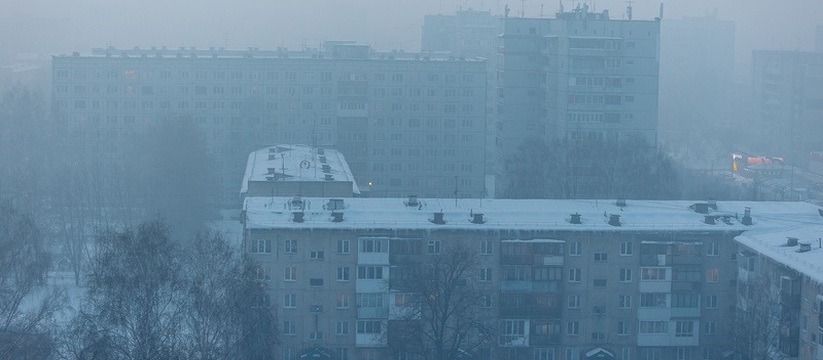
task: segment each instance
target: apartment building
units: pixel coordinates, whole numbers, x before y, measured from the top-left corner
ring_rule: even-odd
[[[243,215],[245,248],[261,265],[261,275],[272,287],[271,304],[276,307],[283,327],[282,359],[294,359],[309,349],[326,348],[340,359],[415,358],[390,346],[393,325],[409,299],[398,284],[408,280],[409,268],[439,254],[452,243],[463,243],[478,254],[471,283],[483,293],[479,312],[498,325],[493,334],[494,340],[469,355],[475,358],[561,360],[602,359],[686,360],[721,359],[735,350],[731,338],[737,295],[738,248],[734,237],[760,228],[765,232],[795,227],[810,216],[817,217],[817,206],[805,203],[774,203],[598,200],[507,200],[386,198],[382,199],[276,198],[246,198]]]
[[[658,109],[658,89],[660,20],[624,20],[612,19],[608,11],[592,13],[585,4],[568,11],[562,9],[555,14],[555,18],[504,18],[498,56],[497,109],[498,152],[503,160],[515,153],[525,138],[534,137],[560,141],[570,146],[581,142],[614,141],[626,142],[643,141],[654,146],[657,141]]]
[[[763,357],[764,352],[768,352],[771,359],[823,360],[823,250],[820,239],[821,219],[817,214],[784,214],[783,220],[789,222],[803,222],[807,226],[798,226],[779,231],[754,231],[745,233],[736,239],[740,246],[738,258],[738,285],[737,308],[740,328],[759,330],[760,337],[750,338],[744,331],[741,346],[744,355]]]
[[[300,51],[247,49],[239,50],[181,48],[119,49],[112,48],[94,49],[90,55],[72,54],[53,57],[53,101],[57,117],[73,127],[67,137],[90,154],[108,153],[116,162],[129,140],[152,124],[181,117],[189,118],[199,125],[218,166],[222,201],[238,201],[237,181],[243,178],[245,158],[250,152],[277,143],[295,143],[334,148],[344,154],[363,196],[405,196],[412,193],[437,197],[481,197],[484,193],[486,86],[485,64],[483,59],[391,52],[375,52],[369,46],[344,42],[327,42],[323,48]]]
[[[807,167],[809,153],[823,148],[823,143],[820,139],[823,134],[823,125],[818,121],[823,114],[823,53],[788,51],[777,51],[755,50],[752,56],[752,102],[754,106],[754,120],[744,128],[744,133],[751,138],[751,142],[770,152],[786,157],[787,162],[795,166]]]

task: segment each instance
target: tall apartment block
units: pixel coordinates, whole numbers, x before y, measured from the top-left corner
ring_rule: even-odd
[[[809,152],[823,150],[823,124],[819,121],[823,115],[823,53],[788,51],[759,51],[753,51],[752,70],[752,86],[754,110],[754,119],[744,131],[757,143],[764,147],[763,152],[767,151],[784,156],[791,165],[807,167]]]
[[[551,140],[558,140],[570,146],[582,141],[613,141],[628,142],[640,140],[654,146],[657,141],[658,111],[658,83],[660,24],[659,20],[616,20],[610,18],[608,11],[597,13],[590,12],[584,4],[570,11],[559,11],[554,18],[504,18],[499,50],[498,69],[497,118],[498,148],[503,160],[515,152],[525,138],[536,136]]]
[[[498,36],[501,31],[501,17],[493,15],[488,11],[468,10],[458,10],[453,14],[425,15],[422,32],[421,50],[426,53],[446,53],[453,56],[464,57],[480,57],[486,59],[487,82],[486,129],[486,165],[488,177],[492,179],[496,168],[496,149],[493,145],[496,138],[495,96],[497,89],[496,85]],[[493,186],[489,186],[487,195],[495,198],[495,190]]]
[[[94,50],[91,55],[76,54],[53,57],[53,98],[58,117],[75,126],[69,136],[93,154],[103,149],[116,157],[133,134],[158,121],[187,117],[199,125],[218,164],[223,201],[238,201],[237,183],[244,175],[243,161],[250,152],[275,143],[302,144],[334,148],[343,153],[364,196],[405,196],[409,194],[445,197],[478,197],[484,194],[486,91],[486,69],[483,59],[400,53],[379,53],[364,45],[330,41],[322,50],[288,51],[284,49],[265,51],[252,48],[244,51],[152,48],[128,50],[110,48]]]
[[[734,351],[734,316],[737,302],[739,250],[735,238],[758,232],[779,237],[782,230],[797,229],[799,223],[823,224],[814,205],[805,203],[565,200],[511,200],[386,198],[382,199],[278,198],[246,198],[244,210],[244,240],[247,251],[261,264],[261,275],[272,285],[271,302],[277,309],[282,328],[282,359],[291,360],[312,349],[330,349],[340,360],[403,358],[417,358],[392,347],[394,321],[409,321],[399,317],[411,296],[401,285],[425,259],[442,255],[450,244],[461,243],[478,255],[469,280],[483,293],[480,314],[498,326],[493,332],[493,341],[467,355],[481,359],[586,360],[590,359],[653,360],[678,359],[721,359]]]

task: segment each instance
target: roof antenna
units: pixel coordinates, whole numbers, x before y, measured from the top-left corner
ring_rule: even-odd
[[[633,2],[632,0],[625,1],[628,5],[626,9],[626,13],[628,20],[632,20],[632,10],[633,10],[632,6]]]

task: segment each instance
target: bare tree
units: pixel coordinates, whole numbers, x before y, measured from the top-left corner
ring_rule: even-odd
[[[122,230],[107,229],[96,237],[95,253],[90,262],[90,272],[88,280],[88,297],[86,306],[76,320],[72,328],[79,332],[82,344],[74,347],[73,351],[78,354],[101,358],[144,360],[181,358],[181,328],[185,304],[181,295],[185,289],[185,284],[180,275],[181,265],[177,246],[172,242],[167,225],[159,220],[140,224],[137,228],[126,228]]]
[[[196,359],[273,359],[277,342],[277,327],[274,310],[265,299],[268,292],[259,276],[258,267],[228,242],[224,235],[214,232],[206,232],[198,234],[186,249],[187,261],[184,269],[189,278],[188,301],[184,324],[187,332],[186,345],[189,358]]]
[[[492,345],[493,324],[488,314],[481,313],[483,295],[477,284],[478,267],[476,254],[460,242],[446,246],[441,254],[428,256],[422,267],[419,276],[405,280],[397,285],[398,290],[409,295],[409,301],[397,320],[391,321],[389,335],[389,345],[396,352],[414,353],[426,360],[440,360],[470,358],[481,349]]]
[[[63,305],[63,297],[58,291],[45,289],[46,277],[52,261],[39,229],[30,218],[18,212],[7,201],[0,204],[0,270],[0,359],[22,359],[32,353],[41,354],[51,352],[49,333],[54,314]]]
[[[781,335],[790,319],[784,318],[781,306],[781,291],[780,284],[774,282],[774,274],[768,271],[759,272],[748,271],[749,276],[739,284],[737,307],[735,317],[734,340],[736,359],[741,360],[782,360],[788,357],[781,347]]]

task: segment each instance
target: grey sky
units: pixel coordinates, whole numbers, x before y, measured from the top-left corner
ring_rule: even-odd
[[[510,1],[486,0],[201,0],[196,2],[185,0],[81,0],[65,1],[43,0],[0,0],[0,17],[69,19],[58,51],[77,50],[87,52],[90,48],[108,45],[130,48],[136,46],[228,46],[234,48],[253,46],[261,48],[315,46],[324,40],[356,40],[371,44],[381,50],[402,49],[413,51],[419,48],[420,29],[424,14],[452,13],[459,8],[487,9],[499,14],[507,2],[511,9],[510,16],[519,16],[524,8],[526,16],[539,17],[543,3],[543,13],[547,16],[557,10],[559,1],[518,0]],[[823,0],[795,0],[788,2],[757,0],[670,0],[666,2],[665,17],[700,16],[717,7],[720,20],[734,20],[737,24],[737,60],[747,62],[751,49],[812,50],[814,41],[814,27],[823,22],[816,17],[823,12]],[[657,15],[659,1],[637,0],[634,6],[635,18],[652,18]],[[624,16],[626,2],[622,0],[589,1],[599,10],[609,9],[615,19]],[[573,1],[565,0],[563,5],[571,9]],[[24,34],[18,40],[25,40]]]

